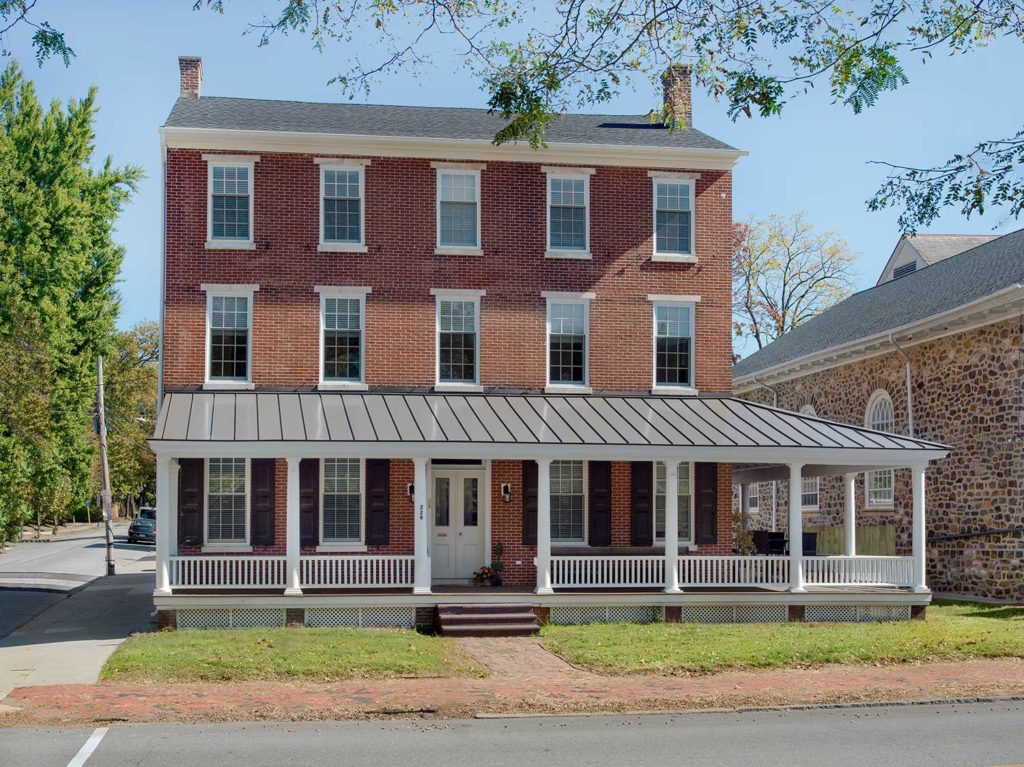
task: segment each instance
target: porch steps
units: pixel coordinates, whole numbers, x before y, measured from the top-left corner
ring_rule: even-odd
[[[530,604],[483,604],[461,605],[438,605],[438,626],[441,634],[448,636],[481,637],[530,636],[538,634],[540,626]]]

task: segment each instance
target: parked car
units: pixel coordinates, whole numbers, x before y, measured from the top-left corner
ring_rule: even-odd
[[[142,507],[139,512],[138,516],[133,519],[128,530],[128,543],[151,542],[155,544],[156,530],[156,509],[149,507]]]

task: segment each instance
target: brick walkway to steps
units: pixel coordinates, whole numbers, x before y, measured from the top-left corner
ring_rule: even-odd
[[[20,724],[63,725],[115,721],[142,722],[284,720],[313,720],[407,716],[469,717],[476,714],[675,710],[1003,696],[1024,696],[1024,660],[1007,659],[891,666],[850,665],[802,669],[731,672],[702,677],[607,677],[576,669],[548,654],[532,639],[468,640],[465,649],[492,667],[488,678],[436,678],[344,681],[333,683],[284,683],[129,685],[109,683],[18,688],[3,703],[18,709],[0,716],[0,726]]]

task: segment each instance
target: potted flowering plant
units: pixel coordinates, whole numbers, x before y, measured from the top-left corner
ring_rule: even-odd
[[[494,549],[494,561],[489,565],[484,566],[474,573],[473,580],[475,584],[482,585],[501,586],[503,582],[501,575],[503,568],[503,564],[501,560],[503,555],[503,544],[497,543]]]

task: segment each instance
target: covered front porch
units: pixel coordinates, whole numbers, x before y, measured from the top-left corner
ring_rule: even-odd
[[[411,608],[458,602],[522,600],[541,608],[574,604],[656,605],[663,610],[703,605],[882,603],[923,604],[929,599],[924,573],[924,478],[928,461],[945,456],[946,448],[933,443],[836,424],[726,397],[704,397],[178,392],[166,396],[152,445],[157,455],[157,607],[258,604],[296,610],[298,605],[401,605]],[[778,555],[740,555],[733,550],[731,485],[777,478],[790,479],[789,541],[802,541],[801,478],[909,467],[913,475],[913,544],[911,556],[859,556],[851,531],[843,555],[819,556],[796,545]],[[182,484],[182,465],[190,470],[221,459],[244,460],[247,541],[228,547],[209,540],[209,492]],[[323,536],[323,514],[316,534],[306,529],[311,505],[327,505],[323,491],[324,462],[343,458],[360,462],[361,539],[334,545]],[[467,566],[438,578],[437,556],[452,556],[441,549],[457,536],[468,541],[466,563],[490,565],[500,544],[505,553],[505,586],[471,586]],[[179,528],[187,505],[204,521],[186,537]],[[856,512],[851,481],[847,481],[847,531],[854,530]],[[441,477],[462,487],[439,504]],[[312,461],[321,468],[315,491],[307,475]],[[260,471],[269,478],[269,491],[254,484]],[[272,530],[264,541],[253,532]],[[578,522],[579,537],[567,541]],[[578,477],[565,468],[580,465]]]

